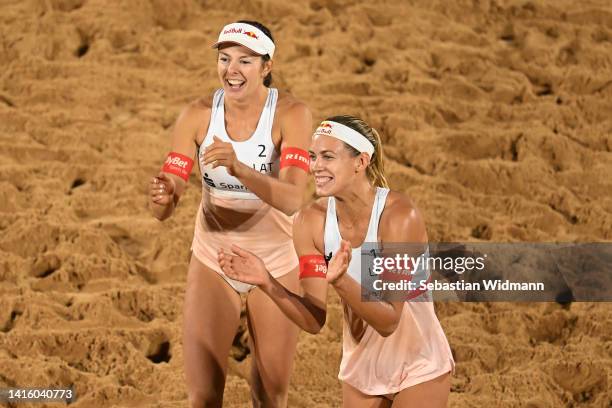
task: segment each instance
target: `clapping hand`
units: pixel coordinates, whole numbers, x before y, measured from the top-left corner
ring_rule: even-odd
[[[232,279],[249,284],[260,286],[264,286],[270,283],[272,279],[262,260],[252,253],[241,248],[236,245],[231,245],[232,254],[222,249],[218,249],[218,261],[221,268],[225,275]]]
[[[342,240],[341,244],[339,249],[330,261],[328,265],[326,277],[328,283],[333,284],[339,279],[347,272],[349,264],[351,260],[352,254],[352,249],[350,244],[347,240]]]
[[[212,167],[215,168],[219,166],[223,166],[227,168],[227,172],[231,175],[235,177],[237,168],[240,163],[237,158],[232,143],[224,142],[219,138],[213,135],[213,143],[207,147],[204,152],[204,164],[208,164],[213,163]]]

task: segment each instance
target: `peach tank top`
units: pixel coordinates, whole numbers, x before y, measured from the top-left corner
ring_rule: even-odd
[[[381,395],[394,394],[408,387],[433,379],[454,369],[454,362],[449,345],[435,313],[430,294],[426,292],[417,298],[405,303],[399,324],[395,332],[387,337],[383,337],[370,326],[363,322],[365,327],[360,338],[356,339],[352,333],[347,318],[351,313],[350,308],[345,304],[345,314],[343,324],[343,352],[338,378],[367,395]],[[341,239],[337,218],[334,198],[330,197],[328,203],[324,235],[325,255],[335,254],[340,246]],[[378,227],[389,190],[378,187],[365,240],[365,242],[378,242]],[[361,284],[361,247],[352,249],[352,257],[347,273]]]

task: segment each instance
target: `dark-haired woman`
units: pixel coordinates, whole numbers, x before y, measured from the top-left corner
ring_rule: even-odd
[[[361,247],[364,242],[376,242],[382,247],[387,243],[403,243],[417,244],[427,251],[427,234],[422,216],[411,200],[403,194],[388,190],[384,174],[381,142],[378,133],[360,119],[349,116],[335,116],[324,121],[316,131],[310,148],[311,170],[314,176],[317,196],[323,197],[301,210],[295,220],[293,230],[295,248],[300,258],[300,275],[304,296],[296,295],[280,285],[269,272],[265,263],[251,252],[237,246],[232,246],[232,254],[220,249],[219,262],[225,273],[235,279],[257,285],[299,326],[308,332],[317,333],[325,323],[327,286],[331,284],[341,298],[344,307],[343,352],[339,376],[342,382],[343,406],[348,408],[373,407],[446,407],[450,389],[450,376],[454,363],[448,343],[426,292],[411,301],[362,301],[361,280]]]
[[[241,21],[224,26],[214,47],[218,49],[217,68],[222,87],[211,97],[199,100],[186,107],[176,122],[172,135],[172,147],[161,172],[150,183],[152,213],[161,221],[171,216],[187,184],[194,157],[198,162],[202,178],[202,201],[196,219],[184,306],[183,344],[189,402],[192,407],[222,406],[228,355],[240,321],[241,293],[245,293],[252,364],[252,399],[255,406],[286,407],[289,380],[299,330],[260,289],[232,280],[223,273],[217,262],[217,251],[229,242],[237,242],[263,259],[279,284],[291,291],[299,290],[298,259],[293,248],[291,233],[292,215],[302,206],[308,170],[308,152],[312,122],[310,109],[290,95],[270,87],[275,46],[269,29],[254,21]]]

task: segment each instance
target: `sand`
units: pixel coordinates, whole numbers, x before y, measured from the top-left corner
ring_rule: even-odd
[[[278,1],[52,0],[3,0],[0,4],[0,387],[74,387],[79,398],[74,407],[184,407],[187,401],[181,345],[182,303],[193,223],[199,199],[199,175],[195,171],[175,216],[161,224],[146,211],[148,180],[159,168],[169,146],[169,130],[183,105],[217,87],[215,52],[209,48],[222,25],[243,17],[261,20],[272,29],[278,48],[273,75],[275,83],[309,104],[317,121],[330,114],[358,114],[383,133],[389,178],[393,188],[409,193],[425,215],[432,241],[611,241],[612,233],[612,4],[607,0],[569,1],[431,0],[367,3],[345,0]],[[437,303],[437,311],[458,363],[450,398],[452,407],[612,407],[612,310],[609,304],[576,303],[572,304]],[[337,407],[341,400],[337,371],[340,358],[341,318],[338,299],[332,295],[328,323],[320,335],[301,334],[289,398],[290,407]],[[243,335],[237,337],[226,385],[225,407],[248,406],[248,353]]]

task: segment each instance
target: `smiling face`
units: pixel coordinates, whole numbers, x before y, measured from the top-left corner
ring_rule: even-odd
[[[315,179],[315,191],[318,196],[323,197],[336,195],[353,185],[359,175],[360,170],[364,170],[364,160],[362,156],[353,156],[343,142],[333,137],[321,135],[317,135],[314,139],[309,151],[310,159],[310,169]]]
[[[254,93],[259,87],[263,86],[263,80],[270,71],[271,67],[271,61],[267,61],[262,64],[262,56],[241,45],[231,43],[227,43],[219,47],[218,58],[218,74],[223,86],[225,92],[228,97],[241,98]]]

